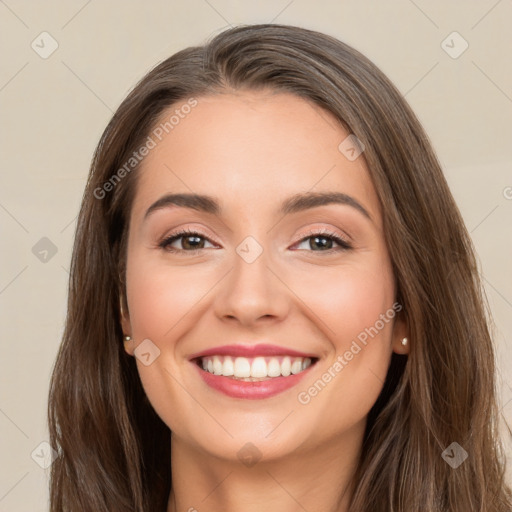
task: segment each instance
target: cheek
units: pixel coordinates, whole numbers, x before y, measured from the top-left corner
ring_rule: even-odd
[[[183,391],[179,384],[182,380],[179,374],[180,368],[177,358],[177,344],[173,341],[178,339],[191,329],[187,314],[199,303],[200,299],[206,292],[202,288],[207,286],[199,279],[190,279],[190,272],[180,268],[170,269],[143,254],[135,251],[128,258],[127,275],[127,292],[131,326],[134,339],[138,342],[148,339],[156,346],[159,352],[157,357],[148,366],[136,357],[136,362],[140,378],[147,397],[157,413],[170,429],[179,431],[182,418],[194,414],[192,409],[188,415],[187,410],[193,405],[193,401],[184,399]],[[179,404],[180,415],[176,415],[176,408],[170,404]]]
[[[134,339],[139,342],[148,338],[159,349],[159,356],[147,367],[137,357],[136,361],[140,378],[148,399],[163,421],[173,430],[184,431],[183,425],[187,418],[197,416],[196,404],[183,389],[184,378],[183,373],[184,349],[179,341],[195,328],[205,309],[212,306],[208,299],[208,292],[212,290],[219,279],[219,274],[206,266],[200,269],[177,265],[170,267],[157,258],[149,258],[147,254],[135,251],[128,257],[127,276],[127,292],[131,326]]]
[[[207,271],[194,269],[192,278],[190,269],[183,267],[169,268],[155,261],[135,255],[130,260],[127,271],[127,292],[129,301],[130,319],[133,331],[137,339],[144,337],[151,339],[158,344],[159,340],[170,340],[178,338],[183,330],[182,326],[187,324],[186,315],[201,307],[201,299],[215,283],[215,278]]]
[[[320,269],[302,273],[299,279],[294,282],[293,288],[308,307],[302,311],[311,311],[310,318],[322,331],[331,344],[330,348],[342,353],[349,348],[352,340],[361,335],[364,339],[364,333],[378,322],[377,327],[385,339],[389,337],[392,322],[381,323],[381,315],[385,315],[394,302],[394,287],[391,266],[385,259],[376,257],[368,259],[361,263]]]
[[[321,418],[321,427],[335,433],[342,422],[346,428],[364,419],[375,402],[383,386],[389,365],[392,350],[391,337],[396,310],[394,306],[394,288],[391,266],[375,260],[375,265],[348,267],[344,269],[337,268],[320,281],[317,275],[311,275],[302,282],[298,295],[307,297],[307,305],[317,316],[316,325],[320,327],[330,346],[321,374],[317,373],[314,378],[308,379],[300,387],[298,400],[308,418]]]

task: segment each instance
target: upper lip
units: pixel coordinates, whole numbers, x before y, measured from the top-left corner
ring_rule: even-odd
[[[228,355],[238,357],[275,356],[280,355],[284,356],[307,357],[313,358],[318,357],[313,354],[301,352],[288,348],[280,346],[268,344],[245,345],[241,344],[233,344],[214,347],[198,352],[189,356],[190,360],[202,357],[217,355]]]

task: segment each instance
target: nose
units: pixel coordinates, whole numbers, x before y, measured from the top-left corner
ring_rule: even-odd
[[[281,276],[277,265],[272,262],[267,250],[263,250],[254,260],[243,253],[243,244],[234,255],[232,268],[221,282],[214,304],[216,314],[218,318],[225,322],[237,323],[241,326],[248,327],[256,327],[264,323],[267,326],[269,322],[280,323],[286,317],[291,305],[290,292]],[[255,248],[249,246],[251,251]]]

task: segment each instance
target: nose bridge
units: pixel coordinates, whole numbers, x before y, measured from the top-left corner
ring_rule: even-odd
[[[287,300],[282,283],[276,278],[272,263],[273,259],[269,247],[265,247],[254,236],[248,235],[235,248],[232,263],[232,269],[223,284],[221,292],[216,301],[217,314],[222,317],[228,316],[237,318],[244,323],[249,323],[263,317],[279,317],[285,313]]]
[[[253,235],[247,235],[239,244],[236,248],[235,252],[246,264],[250,265],[259,259],[268,260],[268,244],[265,251],[263,245],[264,241],[259,236],[260,242]],[[264,252],[265,252],[265,258],[260,258]]]
[[[243,301],[247,302],[259,301],[264,300],[268,303],[273,282],[271,276],[270,266],[272,260],[269,246],[260,238],[261,242],[257,240],[255,236],[249,235],[235,248],[235,254],[233,260],[233,270],[231,278],[232,293],[238,293]]]

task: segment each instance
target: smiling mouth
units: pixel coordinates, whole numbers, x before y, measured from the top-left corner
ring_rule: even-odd
[[[317,362],[319,358],[311,357],[279,356],[260,356],[248,358],[244,357],[235,357],[220,355],[214,355],[195,358],[194,361],[201,369],[213,375],[223,376],[234,380],[238,380],[248,382],[258,382],[280,377],[287,377],[291,375],[299,374]]]

